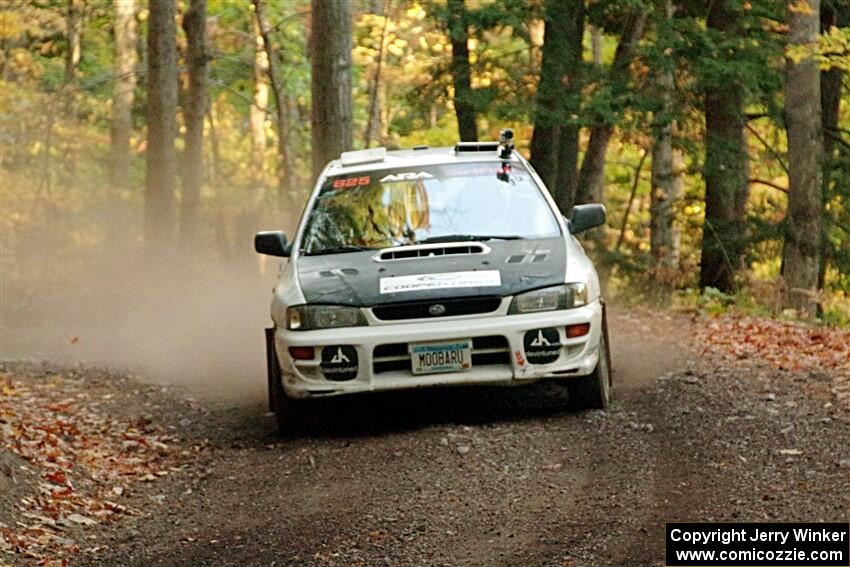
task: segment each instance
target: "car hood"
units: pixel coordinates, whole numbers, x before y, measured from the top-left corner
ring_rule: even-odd
[[[566,248],[562,237],[527,240],[492,240],[485,243],[490,253],[440,255],[410,259],[376,260],[377,250],[318,256],[300,256],[294,261],[302,293],[308,303],[336,304],[366,307],[390,303],[453,297],[506,296],[565,282]]]

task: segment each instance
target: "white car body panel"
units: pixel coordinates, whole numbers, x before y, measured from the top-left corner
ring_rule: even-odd
[[[602,327],[602,305],[597,301],[583,307],[567,310],[505,316],[506,304],[497,312],[488,316],[441,318],[424,321],[403,321],[374,326],[306,331],[291,331],[278,327],[275,332],[275,343],[284,378],[283,383],[287,395],[294,398],[431,386],[463,385],[467,384],[518,385],[546,377],[563,379],[590,374],[596,366],[598,355],[597,347]],[[462,372],[412,376],[409,372],[389,372],[375,375],[372,370],[374,348],[381,344],[425,342],[491,336],[504,335],[508,340],[511,364],[479,366]],[[312,361],[295,361],[287,353],[288,346],[325,346],[338,344],[353,345],[358,353],[359,369],[357,378],[343,382],[324,380],[319,369],[320,358]],[[526,361],[523,352],[523,336],[526,331],[542,327],[560,327],[560,357],[550,364],[532,365]],[[591,322],[590,334],[567,340],[563,326]]]
[[[507,314],[512,297],[503,297],[501,305],[494,312],[460,316],[388,321],[375,318],[370,307],[359,307],[368,326],[313,330],[287,330],[286,312],[288,307],[307,303],[296,270],[305,225],[325,179],[332,175],[366,172],[387,168],[459,162],[479,162],[488,160],[490,155],[455,155],[444,150],[390,152],[382,162],[342,166],[338,160],[330,163],[321,174],[302,215],[289,258],[283,260],[272,300],[271,314],[274,325],[274,343],[283,378],[283,388],[290,398],[305,398],[409,388],[471,384],[510,385],[526,384],[542,378],[565,380],[593,373],[598,360],[598,347],[603,327],[603,307],[597,273],[578,241],[569,231],[567,222],[560,214],[552,198],[537,175],[525,160],[515,154],[512,160],[527,167],[557,219],[566,246],[567,256],[564,283],[582,282],[587,286],[588,303],[582,307],[524,314]],[[376,372],[373,363],[384,361],[387,357],[375,357],[375,347],[388,344],[428,342],[498,336],[506,338],[510,363],[474,365],[466,371],[418,375],[402,370]],[[358,357],[358,373],[354,379],[340,381],[326,380],[320,368],[322,347],[342,344],[354,346]],[[526,331],[543,328],[558,328],[560,354],[555,362],[531,365],[525,357],[523,341]],[[294,360],[289,353],[289,347],[315,346],[315,360]],[[565,326],[590,322],[589,334],[576,338],[566,338]],[[422,262],[424,272],[428,272],[427,258],[398,261]]]

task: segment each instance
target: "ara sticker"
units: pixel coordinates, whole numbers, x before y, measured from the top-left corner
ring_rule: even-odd
[[[401,172],[403,173],[390,174],[382,178],[379,182],[411,181],[422,179],[429,179],[434,177],[433,175],[427,172]]]
[[[332,187],[336,189],[345,188],[350,188],[359,186],[368,185],[371,181],[371,176],[361,176],[359,177],[354,177],[342,179],[337,179],[333,181]]]

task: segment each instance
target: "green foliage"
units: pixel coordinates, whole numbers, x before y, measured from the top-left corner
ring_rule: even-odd
[[[678,308],[682,308],[691,310],[695,310],[710,316],[717,316],[727,312],[730,307],[736,304],[736,296],[724,293],[712,287],[706,287],[702,292],[694,288],[690,288],[676,292],[674,296],[674,305]]]
[[[833,327],[839,327],[846,328],[850,327],[850,309],[848,309],[846,305],[835,304],[824,309],[819,318],[822,324]]]
[[[850,73],[850,28],[833,27],[818,36],[818,42],[813,45],[796,44],[786,47],[786,55],[793,63],[798,63],[804,59],[813,58],[820,64],[822,70],[837,69]]]

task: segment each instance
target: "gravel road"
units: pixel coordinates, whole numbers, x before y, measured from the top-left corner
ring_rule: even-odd
[[[120,411],[141,412],[175,432],[187,445],[203,446],[183,473],[142,485],[126,497],[143,514],[91,529],[86,539],[95,550],[74,556],[71,565],[382,565],[393,566],[458,565],[551,566],[663,565],[665,521],[847,521],[850,516],[850,413],[833,405],[827,375],[778,371],[757,365],[745,371],[696,355],[667,337],[688,335],[689,320],[657,315],[650,326],[638,316],[615,315],[612,336],[615,365],[615,401],[608,411],[576,413],[565,410],[565,389],[546,383],[524,388],[438,390],[350,399],[326,404],[328,419],[316,434],[295,439],[279,439],[260,399],[214,404],[190,404],[155,386],[128,393]],[[5,372],[35,380],[32,365],[6,363]],[[99,378],[97,387],[110,388]]]

